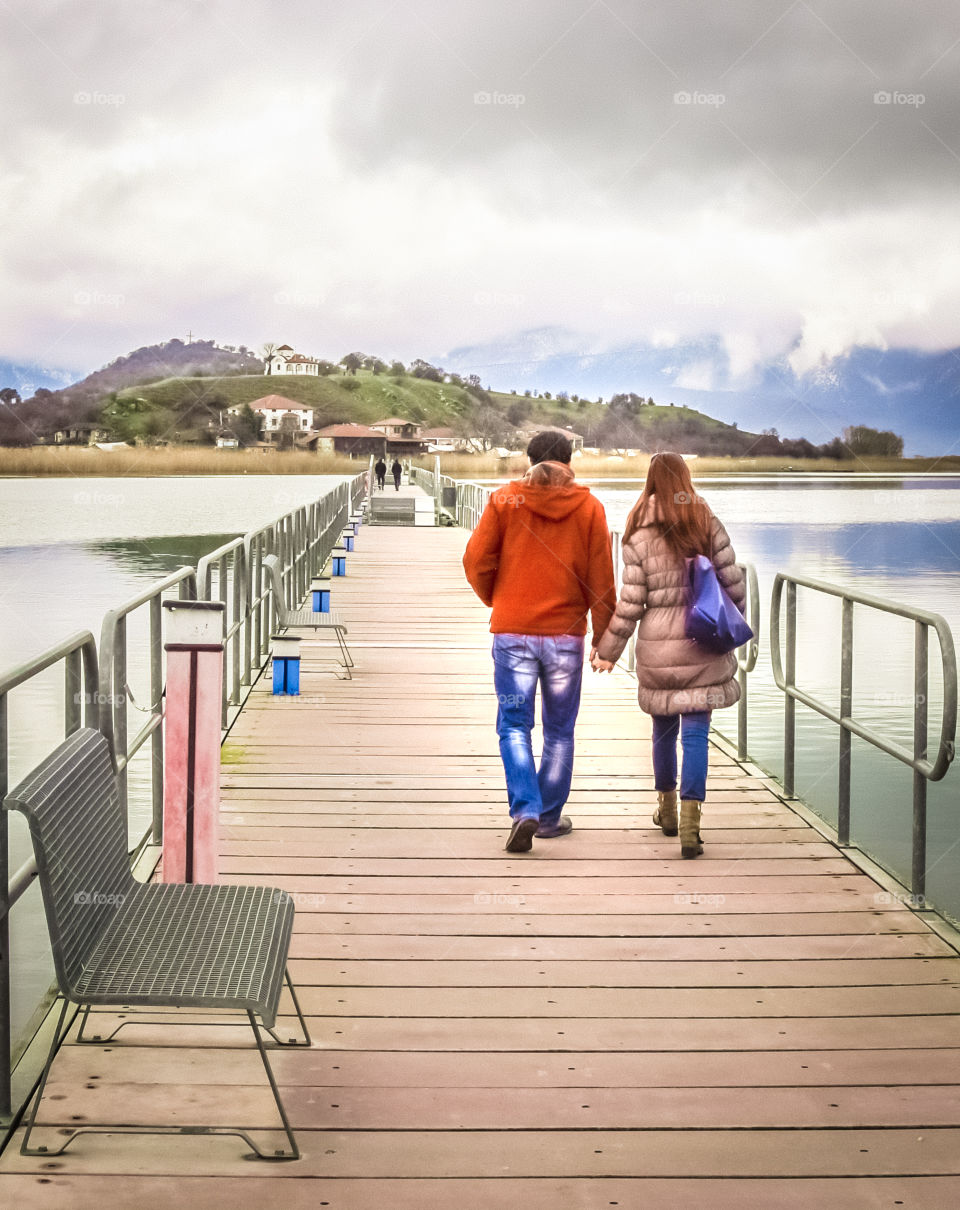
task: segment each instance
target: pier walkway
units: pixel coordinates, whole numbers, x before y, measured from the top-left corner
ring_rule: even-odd
[[[16,1138],[0,1160],[0,1200],[5,1205],[69,1210],[282,1207],[286,1210],[596,1210],[602,1208],[948,1207],[960,1200],[960,959],[950,947],[783,804],[765,780],[714,749],[701,859],[691,863],[652,826],[648,726],[628,675],[586,676],[568,838],[536,844],[531,856],[509,856],[502,773],[497,753],[486,615],[461,577],[462,530],[364,526],[335,595],[357,665],[352,682],[335,679],[327,650],[305,637],[301,697],[274,699],[261,678],[224,748],[223,867],[227,880],[280,885],[295,894],[298,908],[291,963],[315,1039],[310,1052],[274,1053],[275,1067],[305,1158],[277,1166],[243,1161],[238,1139],[84,1136],[58,1160],[23,1159]],[[276,1115],[247,1027],[181,1013],[181,1028],[133,1024],[105,1047],[62,1048],[40,1117],[46,1123],[202,1123],[271,1129]]]

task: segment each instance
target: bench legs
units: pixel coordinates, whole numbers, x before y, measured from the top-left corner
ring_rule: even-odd
[[[335,631],[343,657],[343,665],[345,672],[345,677],[342,679],[352,680],[352,670],[355,665],[346,643],[342,630],[338,626]]]
[[[30,1105],[20,1151],[22,1155],[50,1157],[62,1155],[81,1134],[214,1135],[240,1137],[251,1149],[251,1154],[244,1158],[277,1161],[298,1160],[301,1154],[288,1118],[264,1043],[261,1029],[269,1035],[278,1046],[311,1046],[311,1037],[289,971],[285,969],[284,974],[303,1036],[282,1041],[274,1029],[258,1023],[253,1011],[246,1010],[259,1053],[289,1145],[289,1149],[263,1150],[247,1131],[239,1128],[190,1126],[182,1127],[82,1127],[74,1130],[63,1144],[53,1150],[44,1145],[31,1147],[29,1143],[54,1059],[70,1028],[67,1016],[72,1002],[64,1000],[45,1065],[35,1094]],[[80,1005],[82,1015],[77,1041],[89,1045],[109,1041],[124,1024],[136,1024],[136,1020],[123,1022],[107,1037],[81,1038],[92,1005]]]
[[[71,1003],[65,998],[36,1094],[30,1106],[26,1127],[20,1150],[22,1155],[45,1156],[62,1154],[72,1140],[73,1136],[57,1150],[51,1151],[45,1146],[30,1148],[29,1142],[53,1060],[69,1028],[65,1023]]]

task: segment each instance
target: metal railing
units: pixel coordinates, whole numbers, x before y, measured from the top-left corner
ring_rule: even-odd
[[[322,567],[366,491],[367,474],[361,474],[275,521],[227,543],[201,559],[196,569],[186,566],[149,585],[131,599],[106,614],[102,622],[99,659],[95,640],[89,632],[78,634],[0,677],[0,802],[9,791],[8,693],[57,663],[64,662],[65,736],[84,725],[99,727],[111,744],[122,804],[129,820],[128,772],[134,756],[150,742],[150,824],[132,847],[134,859],[147,844],[161,844],[163,819],[163,693],[165,664],[162,629],[162,603],[173,593],[181,598],[225,601],[222,729],[226,732],[267,659],[277,613],[262,561],[265,554],[277,555],[288,606],[296,606],[307,593],[311,577]],[[10,879],[7,814],[0,809],[0,1117],[10,1115],[11,1071],[30,1040],[24,1038],[8,1067],[6,1056],[11,1053],[9,911],[37,876],[32,856]],[[128,673],[128,620],[146,610],[146,637],[138,653],[146,660],[149,686],[143,703],[134,700]],[[130,709],[140,712],[144,719],[129,737]]]
[[[954,757],[957,717],[957,667],[952,631],[943,616],[817,580],[779,573],[775,578],[771,598],[770,626],[772,667],[775,683],[785,696],[784,747],[784,787],[787,797],[794,797],[796,754],[796,705],[797,701],[839,726],[838,803],[837,832],[840,845],[850,845],[851,757],[852,736],[856,736],[913,769],[911,882],[909,889],[917,902],[925,899],[927,826],[926,822],[927,782],[943,779]],[[854,719],[853,659],[854,637],[854,606],[861,606],[914,621],[913,747],[912,751]],[[835,709],[796,685],[797,624],[797,588],[832,596],[842,601],[839,708]],[[929,630],[935,630],[940,648],[943,690],[940,734],[935,757],[928,760]],[[786,593],[786,629],[784,650],[781,655],[780,626],[784,589]]]
[[[54,647],[0,676],[0,803],[9,791],[9,726],[8,693],[50,668],[62,662],[64,677],[64,738],[83,725],[96,726],[99,707],[100,682],[95,639],[88,630],[75,634]],[[9,839],[7,813],[0,809],[0,1118],[11,1113],[10,1073],[26,1046],[25,1040],[14,1051],[11,1033],[11,977],[9,913],[36,877],[36,866],[32,857],[9,877]]]

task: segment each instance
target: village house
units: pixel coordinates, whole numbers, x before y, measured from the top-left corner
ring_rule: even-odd
[[[544,432],[553,432],[561,434],[571,441],[574,452],[583,451],[584,441],[583,436],[568,426],[562,427],[547,425],[529,425],[517,430],[515,436],[518,443],[525,448],[531,439],[539,433]]]
[[[316,432],[316,451],[345,454],[352,457],[367,457],[371,454],[379,456],[386,454],[386,439],[384,433],[376,428],[354,423],[341,423],[328,426]]]
[[[38,444],[44,444],[50,442],[57,445],[92,445],[97,443],[108,442],[110,438],[110,431],[96,422],[75,422],[39,437]]]
[[[454,429],[447,426],[421,430],[420,439],[427,445],[427,452],[433,453],[452,452],[472,452],[475,448],[475,442],[470,438],[457,434]]]
[[[309,357],[295,352],[291,346],[285,344],[276,348],[270,357],[265,359],[265,371],[266,375],[277,374],[290,374],[319,376],[320,370],[320,363],[319,359]]]
[[[314,417],[314,409],[305,408],[295,401],[283,396],[272,394],[253,401],[250,405],[251,409],[260,419],[263,440],[270,444],[279,443],[282,438],[290,434],[290,445],[296,437],[301,436],[312,429]],[[236,415],[241,411],[239,406],[228,408],[230,415]]]
[[[387,439],[387,453],[395,455],[415,456],[424,452],[425,443],[422,437],[422,426],[407,419],[396,417],[390,417],[373,423],[370,427],[382,433]]]

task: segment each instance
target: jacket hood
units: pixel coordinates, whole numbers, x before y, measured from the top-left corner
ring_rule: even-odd
[[[587,487],[576,484],[574,472],[567,464],[546,461],[533,465],[521,480],[514,481],[494,493],[503,504],[517,508],[527,508],[538,515],[554,520],[563,520],[583,505],[591,496]]]

